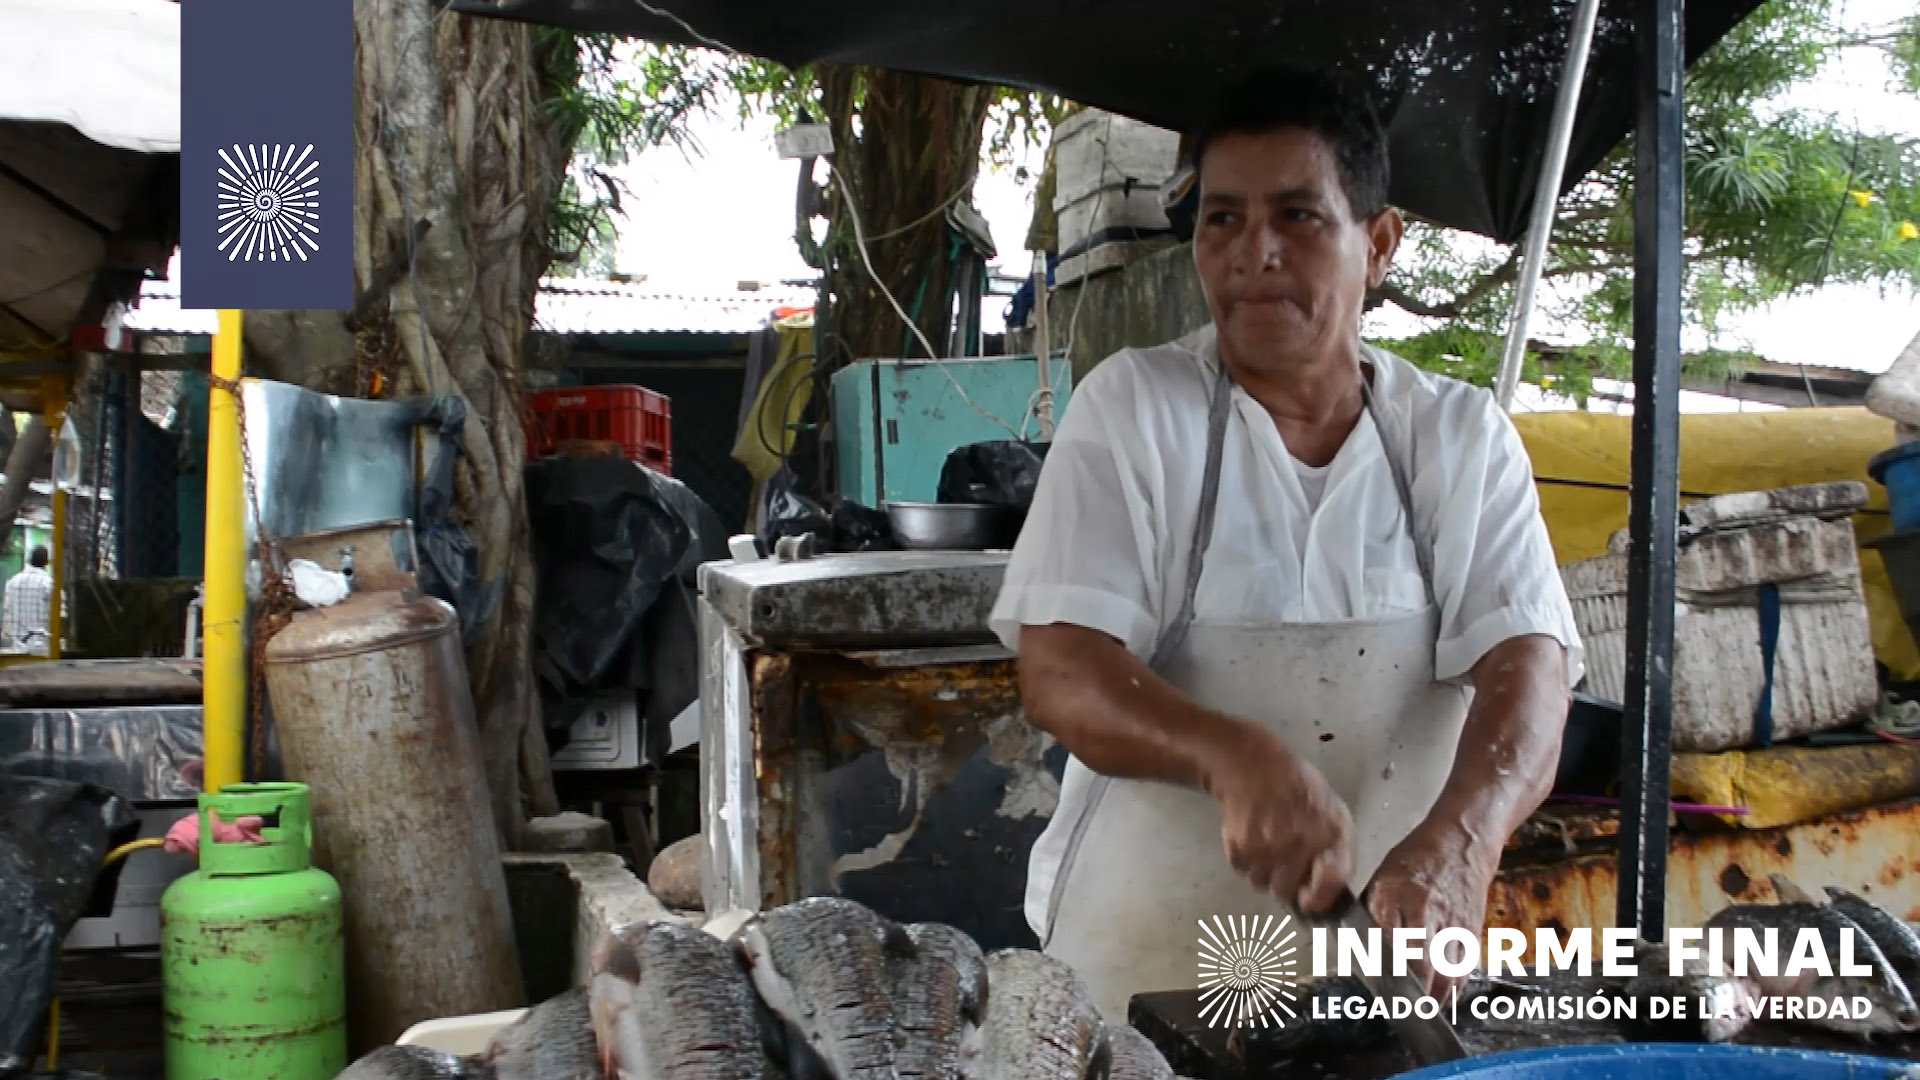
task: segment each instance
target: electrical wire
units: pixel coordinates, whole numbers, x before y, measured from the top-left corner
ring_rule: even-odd
[[[644,0],[632,0],[639,7],[649,13],[674,23],[699,43],[729,55],[737,53],[735,49],[704,34],[697,30],[678,15],[654,6]]]
[[[918,326],[905,310],[873,266],[863,225],[859,217],[852,192],[837,167],[829,162],[830,178],[840,189],[854,233],[862,267],[897,315],[905,324],[931,360],[966,404],[1018,439],[1021,433],[1007,422],[974,401]]]
[[[973,186],[973,181],[969,182],[930,211],[909,224],[869,238],[869,242],[875,242],[896,237],[912,231],[929,222],[948,211],[960,201]]]

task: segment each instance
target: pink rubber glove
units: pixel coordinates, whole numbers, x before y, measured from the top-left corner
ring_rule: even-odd
[[[260,830],[264,821],[260,816],[249,815],[240,817],[232,823],[223,822],[210,811],[214,843],[256,843],[261,841]],[[164,850],[170,853],[197,855],[199,837],[197,815],[190,815],[175,822],[165,834]]]

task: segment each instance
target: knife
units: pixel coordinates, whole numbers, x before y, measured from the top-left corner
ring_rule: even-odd
[[[1415,1015],[1389,1020],[1389,1025],[1419,1067],[1467,1058],[1469,1054],[1443,1013],[1429,1020]],[[1389,957],[1384,954],[1380,976],[1357,975],[1376,1000],[1403,998],[1413,1001],[1425,995],[1420,983],[1410,975],[1393,975]],[[1366,908],[1350,890],[1343,890],[1331,911],[1321,918],[1364,934],[1377,928]],[[1383,955],[1389,940],[1383,935]]]

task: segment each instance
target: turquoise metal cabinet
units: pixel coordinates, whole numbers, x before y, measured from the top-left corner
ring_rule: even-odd
[[[945,361],[873,360],[855,362],[835,373],[831,383],[838,492],[843,497],[875,508],[887,501],[935,501],[940,472],[950,451],[965,444],[1014,438],[1008,427],[1030,440],[1039,439],[1038,426],[1028,411],[1039,381],[1035,356],[950,359]],[[1070,395],[1071,368],[1064,354],[1056,354],[1052,366],[1055,422],[1064,416]]]

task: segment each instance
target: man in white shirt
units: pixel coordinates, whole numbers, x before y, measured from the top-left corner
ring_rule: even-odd
[[[1386,140],[1361,91],[1324,75],[1277,70],[1252,77],[1227,94],[1214,120],[1189,140],[1201,194],[1193,252],[1214,320],[1207,329],[1158,348],[1123,350],[1091,371],[1062,419],[994,613],[994,630],[1017,653],[1026,714],[1072,752],[1056,814],[1030,856],[1027,915],[1047,951],[1077,967],[1109,1019],[1121,1020],[1132,994],[1196,984],[1196,920],[1251,914],[1324,913],[1357,893],[1380,927],[1482,928],[1486,894],[1507,836],[1548,795],[1581,651],[1519,438],[1488,392],[1427,373],[1359,339],[1365,293],[1384,278],[1404,226],[1388,205]],[[1450,983],[1419,973],[1437,993]]]
[[[45,546],[35,546],[29,554],[29,564],[7,581],[0,605],[0,643],[6,647],[44,655],[48,652],[52,577],[45,568],[51,559]]]

